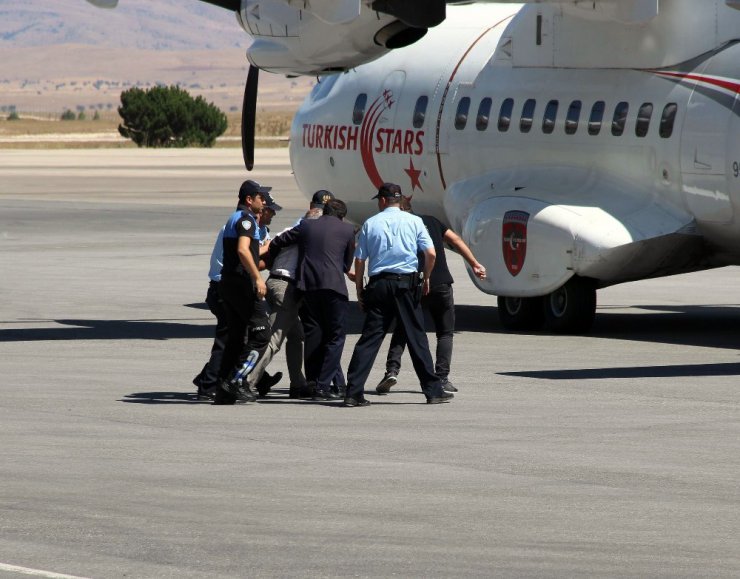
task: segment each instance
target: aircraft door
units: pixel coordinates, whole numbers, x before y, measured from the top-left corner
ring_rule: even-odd
[[[460,131],[467,123],[468,117],[470,113],[470,97],[473,87],[473,83],[458,83],[453,93],[447,98],[442,113],[439,136],[438,151],[441,154],[450,154],[451,142],[455,135],[455,130]]]
[[[728,190],[734,206],[740,213],[740,93],[736,97],[728,137],[728,144],[727,148],[728,154]]]
[[[689,101],[682,133],[681,148],[681,169],[683,180],[683,192],[688,208],[698,221],[711,223],[724,224],[731,222],[733,217],[733,206],[727,190],[726,174],[727,158],[727,134],[731,109],[716,92],[697,85],[693,91]]]

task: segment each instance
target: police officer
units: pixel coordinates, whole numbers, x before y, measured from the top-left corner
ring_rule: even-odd
[[[198,399],[212,399],[218,387],[218,375],[228,334],[227,318],[223,302],[220,295],[219,288],[223,263],[223,235],[225,227],[222,227],[217,236],[211,256],[209,274],[209,285],[205,301],[216,320],[215,334],[209,360],[198,375],[193,379],[193,383],[197,388]]]
[[[432,241],[421,219],[413,214],[401,211],[402,192],[398,184],[386,183],[380,187],[376,196],[380,212],[366,221],[360,231],[355,254],[355,282],[358,300],[366,315],[361,336],[354,349],[347,375],[348,385],[344,405],[349,407],[366,406],[371,403],[364,398],[364,386],[384,337],[396,319],[404,328],[413,365],[428,403],[433,404],[448,402],[455,395],[444,391],[441,381],[435,374],[421,308],[416,293],[418,281],[418,263],[417,252],[422,251],[425,257],[422,294],[429,294],[429,281],[436,255]],[[363,289],[363,280],[366,264],[370,281]]]
[[[455,325],[455,309],[452,285],[454,281],[447,265],[444,244],[450,245],[466,260],[474,274],[480,279],[486,279],[486,268],[479,263],[470,249],[460,237],[435,217],[428,215],[419,215],[432,239],[436,254],[436,259],[430,278],[430,291],[421,300],[422,308],[430,313],[437,337],[435,372],[441,380],[445,391],[457,392],[457,388],[448,379],[453,347],[453,337]],[[396,383],[401,364],[401,359],[407,341],[402,326],[397,325],[392,337],[386,363],[386,374],[376,388],[377,394],[387,394]],[[412,211],[411,197],[404,197],[401,207],[403,211]],[[423,264],[423,254],[420,258]]]
[[[226,223],[223,240],[223,267],[219,287],[227,315],[228,336],[219,373],[220,380],[214,404],[233,404],[237,401],[244,402],[254,401],[256,397],[247,384],[246,378],[267,347],[270,331],[265,308],[260,303],[266,295],[266,285],[258,270],[261,235],[257,217],[265,203],[264,195],[272,188],[261,186],[253,180],[246,180],[239,190],[239,205]]]

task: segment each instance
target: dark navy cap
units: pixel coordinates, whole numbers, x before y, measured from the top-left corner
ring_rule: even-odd
[[[324,208],[325,203],[336,198],[330,191],[326,190],[320,190],[316,191],[312,197],[310,205],[311,208]]]
[[[275,200],[269,192],[263,192],[261,194],[265,202],[264,206],[273,211],[276,212],[280,211],[283,207],[277,204]]]
[[[239,192],[239,198],[241,201],[245,200],[247,196],[252,197],[258,195],[264,195],[269,193],[272,188],[270,187],[262,186],[258,183],[252,180],[247,180],[242,183]]]
[[[379,188],[378,193],[371,199],[377,199],[382,197],[390,199],[401,200],[402,194],[400,186],[396,184],[392,183],[385,183]]]

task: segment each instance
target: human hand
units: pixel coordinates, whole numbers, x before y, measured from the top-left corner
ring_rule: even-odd
[[[266,295],[267,289],[264,280],[260,277],[255,283],[255,288],[258,299],[264,299]]]

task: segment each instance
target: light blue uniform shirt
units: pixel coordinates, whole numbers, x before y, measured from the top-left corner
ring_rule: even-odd
[[[367,273],[369,277],[383,272],[403,274],[416,272],[418,268],[417,252],[422,252],[433,247],[433,243],[421,218],[410,213],[401,211],[399,207],[387,207],[385,210],[368,219],[361,228],[355,252],[355,258],[367,261]]]
[[[211,255],[209,275],[210,280],[217,282],[220,282],[221,278],[221,272],[223,264],[223,239],[225,226],[220,229]]]

